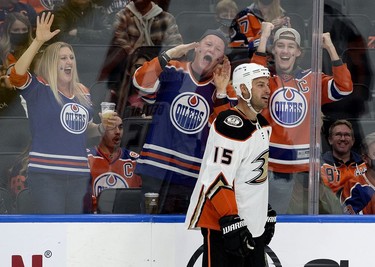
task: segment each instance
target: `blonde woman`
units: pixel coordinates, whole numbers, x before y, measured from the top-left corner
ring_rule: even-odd
[[[28,184],[35,207],[35,212],[48,214],[55,213],[82,213],[84,209],[84,198],[89,187],[90,175],[86,151],[86,136],[90,130],[93,135],[104,131],[103,124],[96,125],[92,121],[92,107],[88,89],[79,82],[76,66],[75,56],[71,46],[62,42],[53,43],[46,48],[40,60],[37,72],[40,76],[38,78],[28,71],[33,59],[43,44],[58,34],[61,30],[49,31],[54,18],[51,13],[43,13],[37,20],[36,37],[11,70],[10,77],[11,83],[21,91],[21,95],[26,99],[32,136],[32,146],[29,154],[28,175]],[[105,120],[106,126],[113,119]]]

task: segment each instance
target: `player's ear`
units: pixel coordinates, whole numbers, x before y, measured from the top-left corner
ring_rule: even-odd
[[[302,53],[301,49],[299,48],[295,55],[296,57],[300,57]]]
[[[332,145],[332,140],[331,139],[333,138],[329,137],[328,138],[329,145]]]
[[[199,46],[199,45],[195,47],[194,50],[195,53],[199,53],[197,52],[201,50]]]
[[[245,95],[248,91],[246,85],[242,83],[241,85],[240,83],[240,89],[243,96],[244,96],[244,93]]]

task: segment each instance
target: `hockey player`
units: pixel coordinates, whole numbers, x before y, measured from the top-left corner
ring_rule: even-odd
[[[198,180],[191,198],[189,209],[186,218],[186,224],[189,229],[201,228],[204,241],[203,266],[227,267],[245,266],[265,267],[264,247],[273,235],[275,218],[265,233],[268,205],[268,165],[269,141],[272,129],[267,121],[260,113],[263,109],[267,108],[270,95],[268,69],[260,65],[252,63],[238,65],[233,73],[233,83],[238,99],[238,105],[219,114],[211,127],[209,136]]]
[[[275,32],[272,50],[275,62],[276,74],[270,78],[270,93],[269,109],[265,109],[262,114],[270,123],[274,133],[271,138],[270,145],[269,177],[270,181],[270,203],[277,213],[307,213],[307,192],[309,165],[310,139],[309,135],[311,102],[313,74],[311,70],[303,70],[297,66],[296,61],[302,54],[300,34],[294,29],[290,28],[281,28]],[[352,93],[353,86],[349,70],[339,57],[330,37],[329,33],[323,33],[322,38],[323,46],[331,57],[333,77],[322,73],[321,78],[321,105],[339,100]],[[260,43],[251,61],[265,66],[267,65],[266,48],[268,39],[274,26],[268,22],[263,22]]]
[[[139,156],[136,152],[130,151],[125,148],[120,146],[123,134],[123,122],[119,116],[115,116],[115,127],[107,128],[98,146],[88,149],[88,157],[92,182],[94,209],[95,207],[96,199],[102,191],[108,188],[125,188],[142,187],[141,177],[137,175],[134,172],[136,165],[136,161]]]
[[[229,83],[231,69],[229,61],[225,56],[225,49],[227,45],[227,40],[221,31],[209,30],[202,35],[201,41],[174,47],[164,52],[159,56],[145,63],[135,72],[133,82],[145,101],[154,105],[154,112],[152,116],[152,121],[147,134],[146,140],[137,163],[136,173],[142,176],[143,187],[144,192],[159,192],[159,203],[160,213],[186,213],[190,197],[198,176],[201,161],[204,151],[209,128],[210,118],[215,117],[220,111],[229,107],[227,92],[231,87]],[[176,60],[187,54],[190,50],[195,50],[193,61]]]

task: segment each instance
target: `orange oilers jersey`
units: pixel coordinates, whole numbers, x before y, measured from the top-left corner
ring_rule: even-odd
[[[340,161],[334,159],[331,151],[327,151],[323,156],[322,159],[321,174],[321,178],[325,185],[331,188],[334,193],[339,193],[346,182],[351,179],[357,177],[366,172],[367,168],[360,155],[354,152],[351,153],[351,158],[350,163],[344,163]]]
[[[220,230],[219,219],[224,216],[237,214],[241,217],[254,237],[262,235],[266,221],[268,202],[268,180],[267,171],[269,139],[271,134],[271,128],[263,116],[258,115],[258,123],[253,123],[234,108],[220,113],[210,129],[209,137],[203,159],[200,173],[190,201],[185,223],[190,230],[202,227],[216,230]]]
[[[345,207],[345,212],[349,214],[375,214],[375,186],[368,179],[365,174],[358,176],[353,178],[346,182],[343,188],[341,195],[341,200]]]
[[[246,36],[249,43],[253,42],[253,46],[256,47],[259,45],[260,33],[261,27],[261,23],[262,21],[256,16],[252,13],[251,13],[249,8],[246,8],[246,9],[240,12],[239,13],[236,18],[237,26],[240,32]]]
[[[270,80],[269,84],[271,92],[269,103],[269,108],[263,110],[262,114],[271,124],[273,131],[270,142],[270,150],[269,169],[274,172],[287,173],[304,172],[309,170],[310,123],[310,105],[312,94],[312,83],[313,75],[310,69],[306,70],[296,68],[292,74],[273,75]],[[339,100],[352,93],[353,87],[350,73],[345,63],[337,66],[332,67],[333,77],[322,73],[321,80],[321,105]],[[267,60],[265,56],[254,54],[251,61],[266,66]]]
[[[93,195],[97,197],[101,191],[107,188],[122,188],[141,187],[142,185],[141,177],[135,174],[134,171],[136,165],[136,161],[140,155],[132,151],[129,151],[124,148],[121,148],[118,154],[112,159],[107,155],[101,152],[99,148],[95,147],[88,150],[88,157],[92,179],[92,185]]]

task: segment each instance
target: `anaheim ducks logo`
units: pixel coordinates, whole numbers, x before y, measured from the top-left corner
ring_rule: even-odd
[[[96,196],[98,196],[102,190],[109,188],[129,188],[129,186],[125,180],[124,178],[117,174],[115,173],[109,172],[101,175],[96,178],[94,184],[94,192]]]
[[[237,128],[241,128],[243,125],[243,121],[239,116],[235,115],[231,115],[226,118],[225,117],[224,123],[228,125],[229,126]]]
[[[171,121],[175,128],[182,132],[186,134],[194,134],[199,132],[203,129],[206,124],[208,120],[209,114],[209,106],[207,102],[201,95],[190,92],[186,92],[178,95],[173,101],[171,105],[170,112],[170,117]]]
[[[281,126],[289,128],[295,127],[301,124],[305,118],[308,110],[307,101],[304,95],[300,92],[294,88],[288,87],[284,88],[281,88],[276,91],[271,98],[270,105],[270,111],[271,115],[275,122]]]
[[[86,129],[88,124],[89,116],[88,110],[83,106],[79,104],[73,103],[68,103],[64,105],[60,114],[60,120],[63,127],[69,132],[75,134],[79,134],[83,133]]]
[[[246,181],[247,184],[261,184],[267,180],[268,178],[268,166],[269,150],[267,149],[258,155],[252,162],[252,166],[254,166],[253,170],[251,172],[253,176],[250,180]]]

